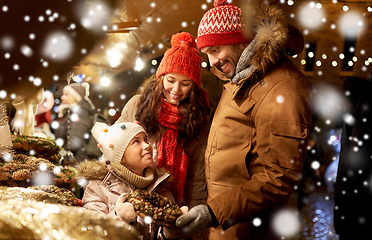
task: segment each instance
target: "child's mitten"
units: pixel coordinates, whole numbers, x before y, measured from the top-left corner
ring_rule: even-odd
[[[124,193],[125,194],[121,194],[118,199],[116,205],[116,214],[119,219],[126,222],[130,224],[136,222],[137,216],[132,204],[128,202],[124,202],[127,200],[128,196],[128,195]]]

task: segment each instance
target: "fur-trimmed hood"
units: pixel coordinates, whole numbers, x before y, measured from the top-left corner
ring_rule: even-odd
[[[293,55],[301,52],[303,49],[304,42],[302,34],[294,27],[288,24],[286,18],[281,9],[274,6],[270,6],[263,4],[257,11],[254,31],[256,34],[255,38],[256,42],[255,48],[255,53],[250,62],[255,64],[257,68],[256,71],[260,73],[264,73],[269,69],[271,65],[276,64],[280,59],[284,53]]]
[[[79,177],[83,177],[88,180],[100,180],[104,179],[108,172],[108,170],[105,163],[98,161],[88,161],[88,160],[80,163],[78,167],[77,176]]]
[[[237,75],[242,69],[251,68],[249,74],[254,72],[260,75],[264,74],[272,68],[283,56],[286,53],[290,55],[294,55],[302,52],[304,44],[304,39],[302,34],[293,26],[287,23],[286,17],[281,10],[275,6],[271,6],[264,4],[262,6],[256,9],[254,20],[253,29],[255,36],[251,43],[241,55],[237,68]],[[220,78],[224,80],[230,80],[223,76],[222,72],[215,68],[212,68],[212,72],[216,74]],[[243,65],[239,71],[239,64]]]
[[[97,160],[93,161],[88,160],[81,162],[78,167],[77,174],[78,177],[82,177],[90,181],[91,180],[103,180],[106,176],[108,174],[109,170],[104,162],[101,162]],[[169,171],[164,168],[159,168],[161,169],[156,168],[155,171],[155,178],[162,177],[160,176],[167,175],[166,180],[167,181],[162,181],[161,186],[165,188],[171,189],[171,187],[174,181],[174,178],[170,175]]]

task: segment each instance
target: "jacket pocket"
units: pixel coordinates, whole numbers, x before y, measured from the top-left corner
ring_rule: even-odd
[[[308,135],[307,133],[308,131],[307,126],[296,122],[281,121],[277,121],[273,120],[270,129],[271,133],[270,140],[270,155],[273,160],[277,161],[280,166],[285,168],[295,170],[297,171],[302,169],[305,158],[307,143],[306,139]]]
[[[307,127],[304,125],[299,123],[282,121],[276,121],[274,119],[271,125],[271,131],[274,135],[288,137],[298,138],[303,139],[307,138]]]
[[[246,141],[250,139],[252,133],[252,129],[254,125],[253,119],[251,117],[252,110],[255,105],[255,100],[248,100],[237,106],[237,102],[233,101],[228,101],[224,107],[221,114],[215,117],[219,120],[215,122],[218,124],[212,130],[215,131],[220,135],[228,136],[229,142],[231,138],[231,142],[238,141]]]

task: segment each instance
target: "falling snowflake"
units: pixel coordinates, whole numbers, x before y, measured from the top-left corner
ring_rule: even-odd
[[[355,122],[355,118],[350,114],[348,113],[343,116],[343,120],[349,125],[353,125]]]
[[[144,223],[148,225],[151,224],[152,220],[152,217],[150,216],[145,216],[144,219]]]
[[[253,221],[253,225],[257,227],[259,227],[260,226],[262,222],[260,218],[254,218]]]
[[[59,166],[55,166],[53,169],[53,173],[56,174],[62,173],[61,172],[61,168]]]
[[[60,126],[58,121],[52,121],[51,124],[51,128],[54,129],[58,129],[59,127]]]
[[[339,20],[339,28],[343,35],[347,38],[348,38],[352,39],[356,37],[358,33],[363,30],[364,25],[362,15],[356,12],[347,12],[343,14]]]
[[[38,172],[32,180],[32,184],[35,185],[52,185],[53,183],[53,174],[50,173],[45,171],[40,171],[42,172]]]
[[[311,167],[315,170],[319,169],[320,168],[320,164],[319,161],[313,161],[311,165]]]
[[[7,92],[3,90],[1,90],[0,93],[0,97],[1,99],[5,99],[7,95]]]
[[[20,50],[21,50],[22,53],[27,57],[31,57],[33,53],[32,49],[28,46],[26,45],[22,45]]]
[[[12,154],[11,154],[7,152],[6,152],[2,154],[2,158],[4,161],[9,163],[10,162],[14,159],[13,158]]]
[[[61,61],[67,59],[71,54],[74,47],[73,42],[71,38],[67,33],[60,31],[56,32],[54,32],[49,34],[46,38],[44,45],[43,44],[42,54],[44,57],[58,61]]]
[[[109,12],[110,7],[103,1],[98,1],[90,3],[89,9],[84,5],[83,4],[76,8],[75,10],[75,14],[80,17],[82,26],[83,26],[88,29],[91,30],[99,32],[102,26],[102,23],[104,23],[107,17],[107,13]]]
[[[8,35],[5,35],[7,36],[3,36],[0,40],[1,44],[1,49],[5,51],[8,51],[13,49],[14,47],[14,43],[15,41],[13,37]]]
[[[287,238],[293,237],[299,232],[300,228],[300,224],[299,215],[298,211],[297,211],[286,209],[278,212],[274,217],[272,224],[274,230],[276,234],[285,238],[289,237]]]
[[[77,179],[77,184],[82,187],[84,187],[88,184],[88,180],[86,178],[80,177],[78,178]]]
[[[78,114],[74,113],[73,114],[72,113],[70,117],[72,122],[76,122],[79,121],[79,117]]]
[[[324,11],[321,9],[316,8],[315,4],[312,2],[308,4],[302,8],[300,8],[300,10],[298,14],[300,22],[305,28],[313,29],[317,29],[323,22],[324,15]]]
[[[276,101],[279,103],[283,103],[284,101],[284,97],[282,95],[278,95],[276,98]]]

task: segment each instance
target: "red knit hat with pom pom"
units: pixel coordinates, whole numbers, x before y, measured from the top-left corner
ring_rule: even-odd
[[[197,45],[198,49],[202,49],[204,47],[212,46],[231,45],[240,44],[250,42],[242,35],[242,28],[244,27],[242,19],[242,12],[240,8],[232,4],[230,4],[233,0],[215,0],[214,5],[215,7],[206,12],[200,22],[198,30],[197,39]]]
[[[162,60],[157,70],[156,75],[158,77],[165,74],[170,73],[179,73],[189,77],[195,82],[197,86],[200,86],[201,80],[201,65],[202,59],[200,54],[196,47],[195,38],[189,33],[185,32],[181,32],[173,35],[171,41],[172,47],[166,51]]]

